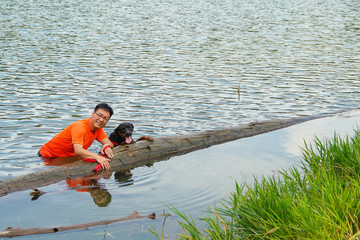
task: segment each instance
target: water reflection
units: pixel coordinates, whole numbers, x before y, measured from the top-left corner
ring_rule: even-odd
[[[44,164],[44,166],[60,166],[80,161],[82,159],[79,157],[60,157],[52,158],[40,157],[42,160]]]
[[[130,186],[134,184],[134,180],[132,178],[132,173],[129,171],[125,171],[127,172],[115,172],[114,175],[114,179],[119,187],[123,187]]]
[[[107,170],[87,176],[83,177],[78,177],[70,179],[65,180],[69,188],[74,189],[78,192],[88,192],[93,199],[95,204],[99,207],[106,207],[110,204],[112,196],[111,195],[103,184],[99,183],[100,178],[108,179],[112,176],[112,172],[110,171],[105,171]]]
[[[109,205],[112,197],[105,184],[100,182],[101,179],[109,179],[113,176],[116,183],[119,187],[124,187],[132,185],[135,182],[132,178],[132,174],[130,171],[120,172],[114,172],[110,170],[101,170],[93,174],[68,179],[64,180],[67,185],[68,189],[76,190],[76,192],[85,192],[90,194],[93,199],[95,204],[100,207],[105,207]],[[42,158],[45,166],[60,166],[75,162],[80,161],[78,157],[68,157],[66,158]]]

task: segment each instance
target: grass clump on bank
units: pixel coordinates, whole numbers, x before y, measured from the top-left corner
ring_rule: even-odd
[[[303,160],[298,168],[294,167],[288,170],[280,172],[280,176],[271,176],[260,180],[256,179],[253,185],[245,184],[236,184],[236,189],[227,201],[221,202],[221,207],[210,210],[208,216],[201,220],[205,222],[206,226],[205,230],[199,230],[192,218],[188,217],[172,207],[172,211],[182,218],[181,224],[184,230],[178,239],[288,239],[360,239],[360,228],[359,224],[360,210],[360,133],[356,130],[354,136],[342,138],[335,133],[332,139],[327,139],[321,142],[317,137],[313,145],[305,144],[303,151]]]

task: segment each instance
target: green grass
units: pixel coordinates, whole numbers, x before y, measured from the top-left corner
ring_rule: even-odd
[[[360,239],[360,228],[359,224],[360,210],[360,133],[356,130],[354,136],[342,138],[336,134],[331,138],[320,141],[317,137],[312,145],[305,143],[301,164],[297,167],[293,167],[288,170],[280,172],[279,176],[273,176],[255,180],[254,184],[250,185],[246,183],[236,184],[235,190],[226,201],[221,202],[221,206],[211,209],[206,217],[200,220],[205,222],[205,229],[198,229],[193,218],[185,215],[172,206],[170,209],[181,218],[180,224],[183,228],[183,233],[178,235],[178,239],[263,239],[343,239]]]

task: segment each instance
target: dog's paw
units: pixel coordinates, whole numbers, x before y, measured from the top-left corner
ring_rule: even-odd
[[[146,140],[152,142],[156,141],[154,139],[154,138],[147,136],[143,136],[141,137],[136,141],[141,141]]]

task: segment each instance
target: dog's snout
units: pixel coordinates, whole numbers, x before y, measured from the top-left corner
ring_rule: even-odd
[[[133,136],[132,135],[132,131],[126,131],[124,135],[127,137]]]
[[[130,129],[126,128],[124,132],[124,134],[127,138],[128,137],[132,136],[133,131]]]

